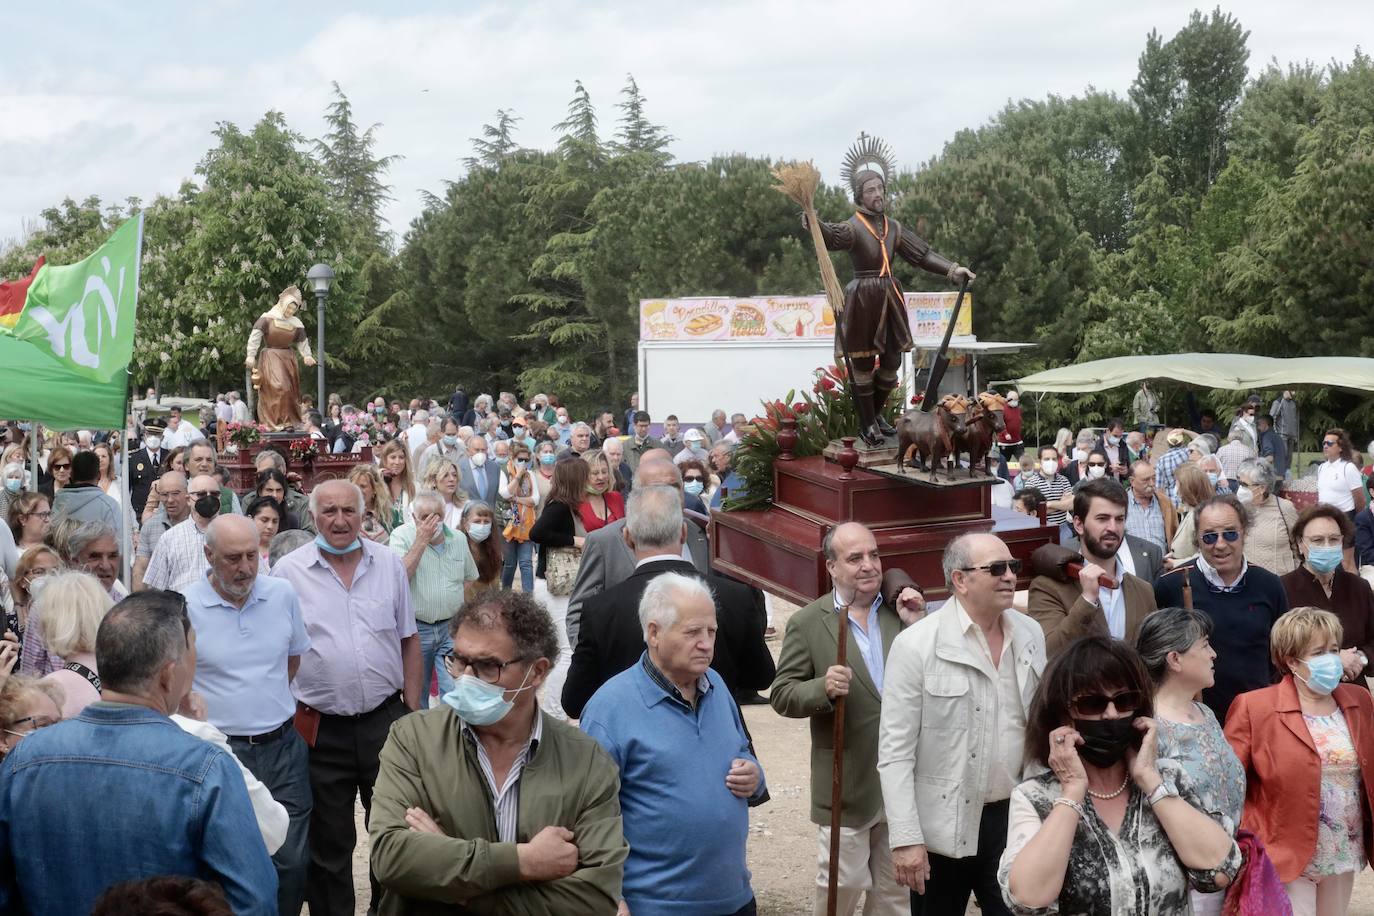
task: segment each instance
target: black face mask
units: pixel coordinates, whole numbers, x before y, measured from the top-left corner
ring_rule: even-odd
[[[1129,749],[1139,747],[1143,734],[1134,728],[1134,716],[1124,718],[1093,720],[1073,719],[1073,725],[1084,740],[1084,744],[1076,749],[1085,762],[1102,769],[1108,768],[1123,759]]]
[[[221,505],[220,496],[217,494],[207,494],[198,498],[195,502],[194,507],[197,514],[202,518],[211,519],[215,517],[218,513]]]

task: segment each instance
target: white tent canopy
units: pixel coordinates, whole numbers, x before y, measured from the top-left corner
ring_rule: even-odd
[[[1021,391],[1088,393],[1131,384],[1143,379],[1159,379],[1182,382],[1209,388],[1239,390],[1287,388],[1299,385],[1318,385],[1374,392],[1374,359],[1354,357],[1322,357],[1278,358],[1238,354],[1182,353],[1118,357],[1094,361],[1042,371],[1020,379],[1018,384]]]

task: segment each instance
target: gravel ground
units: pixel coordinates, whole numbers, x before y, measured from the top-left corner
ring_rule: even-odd
[[[772,801],[751,811],[748,859],[761,916],[802,916],[811,912],[816,871],[817,833],[809,818],[809,769],[810,739],[807,721],[782,718],[765,705],[745,706],[744,713],[767,776]],[[1374,873],[1367,869],[1358,876],[1348,916],[1374,916]],[[367,900],[367,840],[358,808],[359,847],[355,856],[355,884],[359,893],[358,916],[365,916]],[[775,600],[775,625],[780,637],[770,642],[775,658],[781,646],[781,634],[794,607]],[[971,902],[967,913],[976,915],[980,910]]]

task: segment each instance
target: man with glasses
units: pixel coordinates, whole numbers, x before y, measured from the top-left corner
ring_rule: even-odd
[[[884,674],[889,650],[902,627],[925,616],[925,601],[918,588],[897,569],[884,576],[875,536],[862,524],[849,522],[830,530],[821,542],[834,589],[792,615],[788,623],[768,702],[783,716],[809,719],[812,747],[810,818],[819,827],[818,860],[813,913],[826,913],[830,838],[833,742],[836,698],[845,696],[842,815],[838,873],[838,914],[851,916],[861,895],[865,895],[865,916],[908,916],[908,896],[895,877],[881,787],[877,775],[879,718],[884,696]],[[839,613],[848,614],[847,666],[836,665]]]
[[[203,473],[190,479],[188,499],[191,510],[187,518],[169,529],[158,540],[151,554],[143,580],[143,588],[174,590],[185,593],[189,587],[203,578],[208,565],[205,553],[205,530],[220,511],[221,505],[219,479]]]
[[[293,727],[295,704],[289,684],[310,644],[296,592],[286,581],[259,575],[258,532],[255,522],[242,516],[228,515],[218,517],[206,527],[204,552],[210,570],[185,590],[189,616],[197,636],[197,663],[194,686],[206,703],[206,720],[228,737],[228,745],[241,763],[266,786],[273,799],[285,807],[289,820],[284,841],[272,857],[278,880],[277,906],[281,916],[297,916],[304,901],[311,802],[307,745]]]
[[[271,573],[295,586],[311,644],[291,685],[298,704],[295,723],[310,747],[309,767],[313,807],[309,829],[311,857],[306,896],[312,916],[353,916],[355,909],[352,862],[356,841],[354,802],[360,796],[365,815],[370,814],[380,752],[393,723],[421,705],[421,649],[405,566],[391,548],[360,536],[364,506],[362,490],[345,479],[317,483],[309,499],[318,534],[313,541],[284,556]],[[375,876],[372,880],[370,909],[376,910],[381,897]]]
[[[157,543],[168,530],[186,520],[190,514],[189,483],[185,474],[177,471],[168,471],[157,479],[156,485],[160,496],[161,504],[151,518],[144,522],[140,531],[132,575],[133,589],[138,591],[143,589],[143,579]]]
[[[992,534],[965,534],[948,543],[942,565],[952,597],[936,611],[895,637],[887,663],[877,759],[897,881],[911,890],[910,912],[919,916],[963,916],[972,893],[984,914],[1008,914],[996,875],[1006,845],[1010,792],[1026,777],[1024,740],[1030,706],[1046,662],[1045,637],[1037,623],[1012,608],[1020,565],[1002,541]]]
[[[1133,574],[1120,557],[1125,539],[1128,497],[1124,489],[1115,480],[1099,479],[1086,482],[1074,496],[1073,527],[1079,538],[1085,563],[1078,577],[1071,579],[1063,575],[1040,574],[1030,584],[1027,613],[1040,624],[1045,638],[1047,655],[1053,658],[1078,638],[1091,635],[1108,636],[1133,642],[1145,617],[1157,609],[1151,583]],[[1105,577],[1115,583],[1108,588],[1099,581]],[[1126,550],[1126,559],[1134,559]]]
[[[613,913],[619,900],[627,849],[622,831],[616,766],[593,739],[540,711],[537,696],[560,649],[550,615],[529,594],[492,590],[459,608],[450,621],[451,651],[443,661],[456,684],[438,706],[395,723],[382,753],[370,820],[371,865],[382,887],[387,912],[420,912],[437,900],[458,908],[480,897],[480,912],[508,916],[531,913]]]
[[[1269,646],[1269,634],[1272,624],[1289,609],[1281,579],[1272,572],[1247,562],[1244,555],[1248,516],[1242,503],[1233,495],[1223,493],[1202,503],[1193,516],[1199,553],[1195,559],[1157,578],[1153,586],[1158,607],[1192,607],[1210,616],[1213,622],[1211,644],[1216,653],[1214,686],[1203,690],[1203,700],[1211,709],[1222,723],[1234,697],[1241,693],[1269,686],[1274,681]],[[1185,581],[1191,596],[1185,598]]]

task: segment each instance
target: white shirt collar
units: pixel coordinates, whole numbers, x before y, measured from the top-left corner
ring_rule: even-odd
[[[682,561],[682,556],[668,553],[664,553],[646,557],[637,561],[634,567],[637,569],[649,563],[669,561]]]
[[[1241,571],[1234,583],[1230,585],[1225,584],[1216,570],[1207,562],[1203,556],[1199,553],[1196,560],[1196,566],[1211,587],[1222,592],[1233,592],[1238,591],[1243,587],[1245,578],[1248,571],[1248,560],[1243,557]]]

